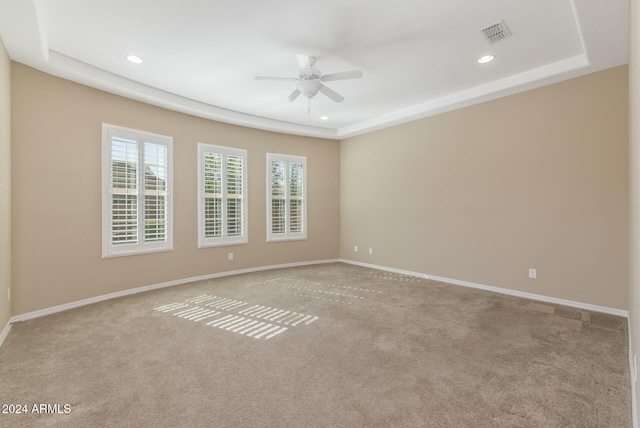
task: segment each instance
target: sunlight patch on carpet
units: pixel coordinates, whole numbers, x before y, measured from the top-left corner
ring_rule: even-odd
[[[170,314],[176,317],[196,322],[206,321],[205,325],[257,339],[267,340],[298,326],[308,325],[319,319],[315,316],[263,305],[254,305],[246,307],[250,303],[242,301],[209,295],[202,295],[180,302],[175,302],[154,307],[153,310],[163,313]],[[223,311],[230,312],[235,312],[235,314],[224,314]]]
[[[424,282],[424,279],[419,277],[410,275],[392,272],[380,271],[368,269],[361,269],[355,272],[355,277],[360,277],[369,278],[374,280],[391,281],[400,282],[417,283]]]
[[[296,278],[279,277],[251,285],[264,285],[293,290],[295,296],[318,300],[351,305],[353,302],[362,301],[373,295],[382,295],[382,291],[371,288],[348,286],[330,283],[313,281]]]
[[[303,298],[319,300],[327,301],[333,303],[338,303],[343,304],[350,305],[353,303],[345,300],[333,299],[325,297],[319,296],[310,295],[297,293],[293,293],[294,296],[303,297]]]

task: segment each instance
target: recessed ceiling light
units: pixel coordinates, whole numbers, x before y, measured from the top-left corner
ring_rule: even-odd
[[[478,59],[478,62],[482,64],[490,62],[493,60],[494,60],[495,56],[493,55],[485,55]]]
[[[323,120],[327,120],[330,118],[327,116],[321,116],[320,119]]]
[[[129,61],[136,64],[140,64],[143,63],[143,59],[135,55],[127,55],[126,58]]]

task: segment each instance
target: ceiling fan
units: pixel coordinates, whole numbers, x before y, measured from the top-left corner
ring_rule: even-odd
[[[255,80],[289,81],[296,82],[296,89],[288,96],[287,101],[292,102],[301,94],[310,99],[320,92],[335,102],[338,103],[342,102],[345,98],[336,92],[326,86],[323,82],[359,78],[363,76],[362,70],[354,70],[323,75],[319,70],[313,67],[315,63],[315,58],[304,54],[296,54],[296,58],[299,68],[299,73],[297,78],[293,77],[284,77],[256,76]]]

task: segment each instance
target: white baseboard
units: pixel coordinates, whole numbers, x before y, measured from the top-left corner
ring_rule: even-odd
[[[282,264],[257,267],[216,273],[160,283],[116,292],[64,304],[27,313],[14,316],[9,320],[10,324],[40,317],[87,305],[103,301],[156,289],[216,278],[247,273],[292,267],[340,262],[391,272],[413,276],[482,290],[540,301],[624,317],[628,319],[628,312],[622,310],[541,295],[523,292],[464,281],[421,273],[343,259],[324,260]]]
[[[126,296],[152,290],[199,281],[247,273],[277,269],[310,265],[341,262],[339,259],[291,263],[265,266],[222,272],[165,282],[121,291],[98,296],[43,309],[14,316],[9,321],[10,324],[37,318],[49,315],[79,307],[103,301]]]
[[[597,312],[628,318],[628,311],[574,301],[556,298],[548,296],[535,294],[470,282],[416,272],[409,271],[371,264],[342,259],[341,262],[385,271],[408,275],[426,279],[477,289],[539,301],[582,309]]]
[[[11,326],[11,321],[9,321],[3,330],[1,334],[0,332],[0,348],[8,335],[11,329],[12,325]]]

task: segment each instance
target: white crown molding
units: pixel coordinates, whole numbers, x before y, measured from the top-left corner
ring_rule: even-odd
[[[48,61],[41,71],[94,88],[156,106],[202,118],[235,125],[275,132],[320,138],[339,140],[454,110],[555,83],[599,70],[591,66],[585,53],[580,55],[456,93],[338,129],[323,128],[275,120],[229,110],[190,99],[145,85],[81,62],[52,50],[47,52]]]
[[[74,59],[55,51],[49,50],[47,66],[41,71],[94,88],[135,100],[170,110],[229,124],[270,131],[321,138],[337,139],[336,130],[280,121],[238,112],[207,104],[151,87],[117,75]]]
[[[582,54],[561,61],[475,87],[394,112],[387,115],[375,118],[347,127],[338,130],[338,137],[342,139],[362,134],[454,110],[555,83],[592,72],[586,55]]]

